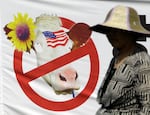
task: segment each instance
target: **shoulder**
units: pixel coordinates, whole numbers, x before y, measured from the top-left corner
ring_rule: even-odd
[[[140,66],[138,67],[150,67],[150,57],[148,53],[146,52],[138,52],[140,53],[136,53],[133,57],[135,61],[134,65],[133,63],[134,67]]]
[[[126,61],[126,63],[130,65],[135,68],[138,67],[136,68],[141,68],[142,69],[143,68],[150,67],[150,56],[147,52],[146,48],[143,46],[139,44],[137,44],[137,47],[132,55],[130,55]]]

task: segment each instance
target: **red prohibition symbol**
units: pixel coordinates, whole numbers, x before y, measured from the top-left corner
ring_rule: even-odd
[[[79,48],[71,52],[56,59],[38,67],[26,73],[23,72],[22,63],[23,53],[16,50],[15,49],[14,56],[14,70],[16,74],[16,77],[18,81],[20,86],[28,98],[37,105],[43,108],[48,110],[59,111],[65,111],[73,109],[79,106],[85,102],[90,96],[94,90],[96,86],[98,80],[99,70],[99,63],[98,54],[96,50],[96,48],[92,40],[93,39],[90,39],[85,46]],[[48,100],[44,98],[39,95],[30,87],[29,82],[38,78],[62,66],[78,59],[89,54],[90,62],[90,76],[88,81],[84,89],[74,98],[66,101],[60,102],[56,102],[52,100]],[[67,28],[68,29],[75,23],[65,18],[61,18],[61,19],[63,23],[63,27]],[[66,60],[64,61],[61,60]]]

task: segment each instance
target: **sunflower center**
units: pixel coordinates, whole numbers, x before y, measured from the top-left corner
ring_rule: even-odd
[[[16,33],[18,38],[23,41],[27,40],[29,37],[29,33],[30,35],[29,31],[29,27],[25,24],[20,24],[22,25],[18,25],[16,29]]]

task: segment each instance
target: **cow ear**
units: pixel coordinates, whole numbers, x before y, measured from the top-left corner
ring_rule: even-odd
[[[92,31],[90,29],[89,25],[88,25],[84,23],[76,23],[78,24],[74,24],[70,29],[68,33],[67,33],[69,37],[73,42],[73,45],[72,50],[76,49],[87,43],[87,42],[90,38]]]

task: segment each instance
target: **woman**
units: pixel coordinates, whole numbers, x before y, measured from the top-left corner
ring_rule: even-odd
[[[106,19],[103,24],[99,24],[92,27],[90,28],[94,31],[105,34],[113,48],[113,59],[112,59],[109,67],[103,82],[98,92],[98,96],[97,99],[100,104],[102,104],[102,107],[97,111],[96,115],[150,115],[150,56],[149,56],[145,47],[137,43],[138,39],[143,37],[150,36],[150,31],[146,30],[141,24],[137,13],[133,8],[124,6],[117,6],[112,9],[111,9],[106,18]]]

